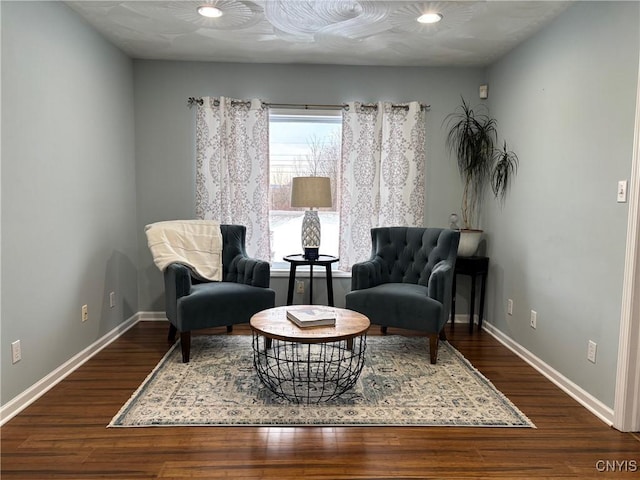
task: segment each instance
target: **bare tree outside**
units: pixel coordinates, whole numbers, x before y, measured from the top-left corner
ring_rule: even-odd
[[[271,196],[270,201],[271,203],[270,210],[290,210],[291,182],[291,174],[284,169],[280,168],[273,169],[270,173],[271,180],[270,183],[270,194]]]
[[[329,136],[321,137],[315,134],[310,135],[307,139],[308,154],[295,157],[292,162],[291,169],[281,167],[273,168],[270,175],[271,179],[271,210],[292,210],[290,205],[291,183],[293,177],[302,176],[319,176],[331,178],[332,200],[333,207],[327,210],[336,210],[338,195],[337,182],[341,149],[341,141],[338,132],[332,132]]]

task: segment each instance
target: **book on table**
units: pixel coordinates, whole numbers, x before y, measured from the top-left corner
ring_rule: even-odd
[[[301,328],[321,326],[331,326],[336,324],[336,312],[332,309],[327,309],[310,307],[308,308],[287,309],[287,318]]]

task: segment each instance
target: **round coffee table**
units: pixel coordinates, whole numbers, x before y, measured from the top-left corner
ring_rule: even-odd
[[[353,387],[363,369],[366,347],[366,333],[370,325],[369,318],[357,312],[340,308],[297,305],[267,309],[254,315],[249,320],[253,335],[253,351],[254,365],[261,381],[275,394],[292,402],[309,404],[323,402],[337,397]],[[300,328],[286,317],[287,310],[304,309],[321,308],[336,312],[336,326],[327,326]]]

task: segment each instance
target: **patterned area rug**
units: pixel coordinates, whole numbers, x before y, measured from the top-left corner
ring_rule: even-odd
[[[293,404],[274,395],[259,380],[254,369],[251,337],[235,335],[193,336],[190,363],[182,364],[179,343],[173,347],[113,419],[108,427],[179,426],[213,426],[230,425],[253,426],[336,426],[349,425],[526,427],[535,428],[532,422],[521,412],[457,351],[447,342],[440,342],[437,365],[430,365],[428,341],[425,337],[371,336],[367,338],[366,362],[355,387],[337,399],[317,405],[303,405]]]

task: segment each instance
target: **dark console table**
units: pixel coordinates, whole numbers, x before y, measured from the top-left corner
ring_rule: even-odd
[[[471,287],[469,307],[469,330],[473,333],[473,323],[475,307],[476,279],[480,275],[481,283],[478,324],[478,329],[481,330],[483,320],[486,282],[489,266],[489,258],[482,256],[472,256],[470,257],[457,257],[453,282],[451,312],[451,318],[452,328],[454,327],[455,319],[456,289],[456,279],[457,275],[467,275],[471,277]]]
[[[313,269],[314,265],[324,266],[326,270],[327,293],[329,306],[334,306],[331,265],[339,260],[339,258],[331,255],[319,255],[318,258],[313,260],[307,259],[301,254],[284,256],[284,260],[290,263],[289,283],[288,286],[287,305],[292,305],[293,299],[296,267],[300,265],[308,265],[310,269],[309,296],[310,295],[309,303],[313,305]]]

